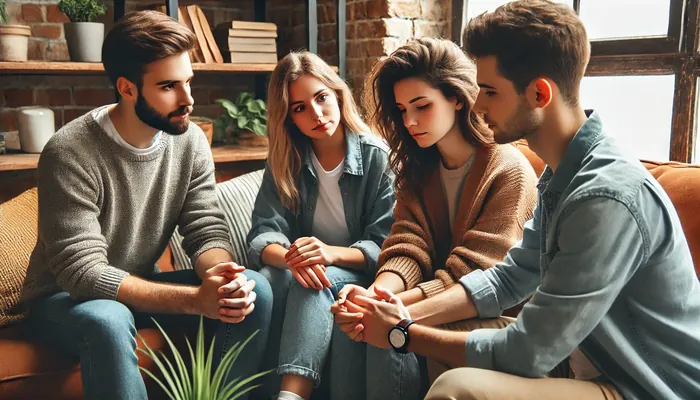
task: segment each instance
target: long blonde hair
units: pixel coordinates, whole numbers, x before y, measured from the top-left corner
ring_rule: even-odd
[[[309,75],[318,79],[326,86],[334,91],[338,99],[342,125],[351,131],[360,134],[370,131],[362,119],[349,87],[321,58],[311,52],[303,52],[292,52],[279,61],[271,75],[268,88],[267,123],[267,133],[270,142],[268,164],[282,205],[296,214],[300,208],[300,198],[297,183],[301,168],[303,155],[299,149],[299,144],[309,140],[292,122],[289,113],[289,85],[304,75]]]

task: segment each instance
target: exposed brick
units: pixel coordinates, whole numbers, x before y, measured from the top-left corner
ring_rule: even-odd
[[[54,114],[54,126],[56,130],[61,129],[59,128],[63,126],[63,109],[61,108],[51,108]]]
[[[5,90],[5,100],[4,104],[8,107],[12,108],[17,107],[29,106],[34,104],[34,98],[33,89],[29,88],[11,88]]]
[[[365,67],[364,71],[365,73],[370,71],[373,66],[381,57],[369,57],[364,60],[365,62]]]
[[[28,60],[45,60],[46,58],[47,40],[41,39],[30,38],[28,45]]]
[[[31,27],[32,36],[37,37],[42,37],[50,39],[57,39],[61,37],[62,33],[62,26],[57,24],[33,24]]]
[[[57,5],[46,5],[46,21],[54,23],[66,23],[70,22],[69,18],[61,11],[59,9]]]
[[[8,17],[9,24],[22,23],[22,4],[12,2],[6,3],[6,10]]]
[[[384,38],[383,41],[383,47],[386,55],[390,55],[392,53],[397,49],[402,46],[406,43],[408,39],[396,38]]]
[[[0,131],[4,132],[17,130],[17,115],[16,111],[12,110],[5,110],[0,112]]]
[[[421,16],[420,5],[419,0],[386,0],[390,2],[389,14],[392,16],[404,18],[417,18]]]
[[[448,2],[444,2],[433,0],[420,0],[421,14],[421,18],[426,20],[435,21],[445,21],[450,18],[451,12],[451,4]]]
[[[52,61],[69,61],[70,58],[67,45],[65,41],[61,40],[54,41],[49,41],[46,51],[46,59]]]
[[[364,71],[364,60],[362,59],[348,59],[346,65],[347,71],[352,74],[356,74],[365,72]]]
[[[389,4],[388,0],[370,0],[366,5],[367,15],[369,19],[373,19],[386,18],[391,16],[389,10]]]
[[[363,55],[364,57],[371,56],[382,56],[386,55],[384,48],[384,38],[379,39],[372,39],[367,41],[363,43],[364,54]]]
[[[319,41],[325,41],[334,40],[336,37],[336,25],[327,24],[319,27]]]
[[[99,106],[115,102],[115,95],[113,90],[106,88],[77,88],[73,90],[73,95],[74,103],[79,106]]]
[[[77,118],[85,114],[91,110],[93,108],[81,108],[79,109],[64,109],[63,112],[63,125],[64,125]]]
[[[404,19],[396,18],[390,18],[386,19],[382,19],[384,31],[378,34],[382,36],[387,36],[405,39],[409,38],[413,36],[413,25],[412,21]]]
[[[27,22],[44,22],[42,7],[36,4],[22,4],[22,21]]]
[[[361,58],[363,55],[363,43],[359,41],[348,41],[347,46],[346,52],[348,58]]]
[[[442,32],[438,24],[434,22],[428,21],[423,21],[417,20],[414,21],[415,35],[416,38],[425,37],[442,37]]]
[[[67,88],[63,89],[53,89],[49,88],[47,89],[35,89],[34,99],[36,105],[53,106],[65,106],[72,105],[71,90]]]

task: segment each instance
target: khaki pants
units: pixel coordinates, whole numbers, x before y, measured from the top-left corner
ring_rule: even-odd
[[[449,399],[468,400],[557,400],[564,398],[571,400],[622,400],[622,398],[612,385],[572,379],[560,378],[543,378],[535,379],[521,377],[500,372],[476,368],[457,368],[452,370],[450,366],[428,358],[428,374],[432,385],[425,399],[430,400],[445,400]],[[494,319],[471,319],[445,325],[440,328],[456,331],[469,331],[485,328],[500,329],[515,321],[513,318],[503,317]]]

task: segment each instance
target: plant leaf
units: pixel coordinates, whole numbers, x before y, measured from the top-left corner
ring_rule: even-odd
[[[173,377],[178,384],[179,391],[183,399],[188,399],[191,393],[191,386],[188,372],[183,359],[179,352],[169,337],[155,319],[152,319],[163,335],[172,353],[178,368],[178,374],[176,374],[172,366],[167,358],[163,356],[165,360],[171,368]]]
[[[241,129],[247,124],[248,120],[249,119],[244,116],[239,116],[237,120],[237,124],[238,128],[242,128]]]
[[[163,389],[166,394],[171,400],[175,400],[175,397],[171,394],[166,386],[153,374],[148,370],[140,366],[139,365],[139,369],[150,377]]]
[[[226,99],[217,99],[216,102],[222,105],[227,112],[227,113],[230,117],[234,119],[237,118],[240,113],[240,111],[238,107],[232,102]]]
[[[249,99],[245,104],[246,108],[251,112],[258,114],[261,110],[258,103],[253,99]]]
[[[256,119],[257,120],[253,120],[253,124],[252,130],[256,135],[260,136],[264,136],[266,132],[266,125],[261,123]]]

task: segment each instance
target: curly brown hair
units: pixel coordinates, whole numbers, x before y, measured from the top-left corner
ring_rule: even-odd
[[[395,190],[408,189],[417,193],[430,174],[438,165],[440,155],[436,145],[423,149],[411,137],[404,123],[394,95],[394,85],[403,79],[412,78],[419,78],[442,92],[446,98],[455,98],[464,105],[456,114],[460,130],[467,141],[476,147],[493,146],[493,136],[479,116],[472,111],[479,89],[476,80],[476,66],[457,45],[447,39],[421,38],[410,41],[373,66],[364,89],[363,101],[369,125],[385,139],[391,149],[390,156],[390,165],[396,175]]]

